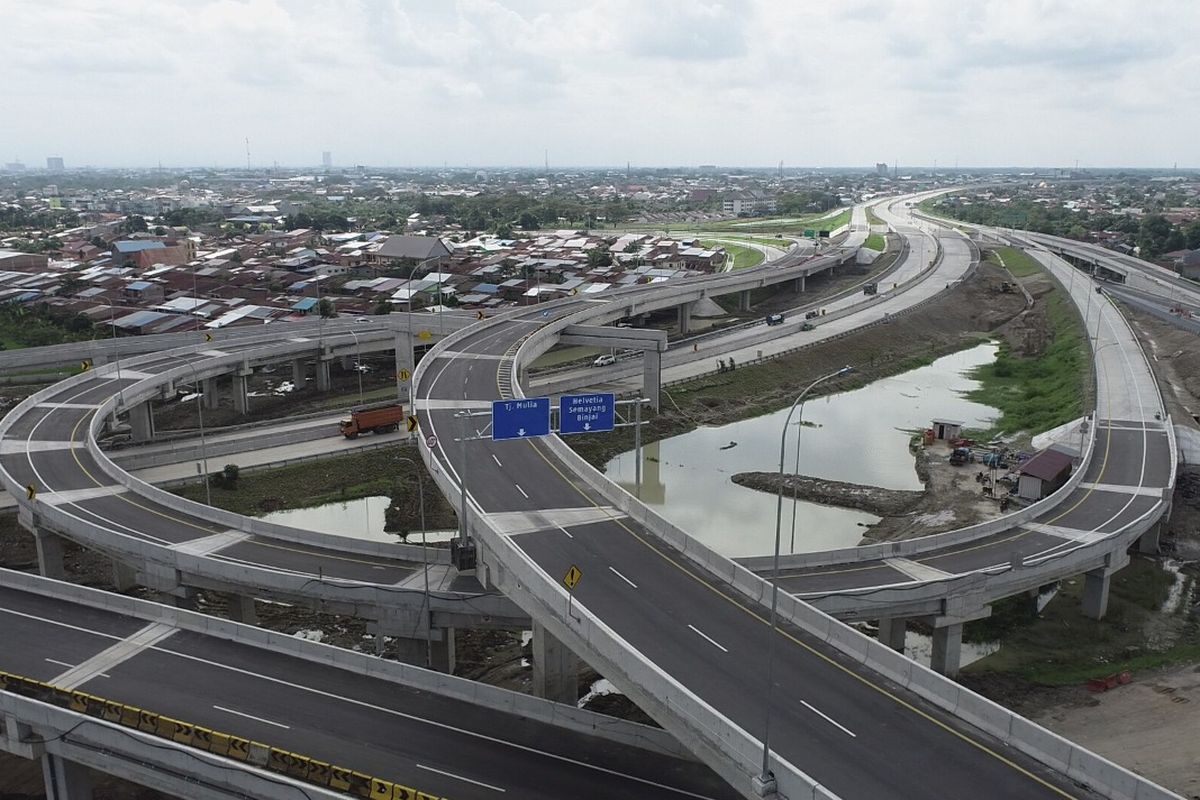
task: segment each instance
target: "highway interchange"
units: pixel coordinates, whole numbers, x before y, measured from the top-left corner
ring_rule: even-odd
[[[604,621],[623,641],[729,720],[755,734],[766,717],[763,659],[771,646],[776,652],[775,679],[770,688],[774,751],[840,797],[926,797],[933,773],[946,796],[1009,797],[1092,797],[1072,782],[873,673],[795,626],[785,625],[772,644],[765,609],[732,592],[570,475],[570,469],[542,442],[490,443],[486,438],[466,443],[471,505],[481,518],[526,516],[538,523],[504,539],[553,583],[574,563],[586,574],[574,597],[580,610]],[[173,359],[146,357],[119,382],[105,372],[50,397],[6,432],[0,464],[18,485],[36,485],[65,513],[120,536],[188,550],[220,561],[293,574],[392,585],[413,574],[413,565],[401,559],[366,557],[255,536],[231,535],[227,525],[166,508],[111,482],[83,445],[97,401],[173,365]],[[295,687],[250,685],[247,676],[290,674],[302,688],[325,679],[340,688],[332,696],[366,697],[343,676],[313,674],[311,667],[268,663],[272,655],[175,634],[90,682],[141,703],[150,678],[164,682],[152,692],[158,710],[205,724],[229,723],[227,714],[198,705],[186,687],[211,684],[269,723],[239,718],[234,722],[304,752],[352,756],[358,769],[453,768],[478,767],[474,780],[432,784],[449,796],[483,796],[509,773],[510,759],[459,745],[452,762],[440,762],[399,731],[387,743],[336,749],[332,733],[365,725],[356,712],[314,712],[296,701]],[[1116,310],[1104,303],[1098,348],[1106,407],[1098,437],[1104,452],[1123,456],[1092,463],[1085,488],[1061,511],[1020,532],[1022,555],[1049,554],[1070,546],[1060,531],[1109,532],[1147,509],[1145,488],[1164,485],[1161,407],[1145,403],[1145,379],[1127,356],[1128,344]],[[417,393],[426,431],[438,435],[438,468],[455,479],[463,461],[458,443],[464,421],[455,410],[507,395],[512,353],[541,322],[540,308],[455,337],[452,350],[424,361]],[[53,661],[76,665],[135,629],[130,620],[7,592],[0,617],[4,630],[31,643],[19,660],[0,655],[0,668],[51,680]],[[934,277],[863,312],[877,321],[936,294],[971,269],[970,253],[960,236],[941,236],[945,256]],[[999,536],[977,548],[924,555],[922,562],[948,573],[982,569],[1009,560],[1011,536]],[[582,780],[602,787],[596,797],[626,790],[574,774],[561,759],[551,767],[531,763],[519,771],[531,779],[517,788],[534,796],[559,796]],[[701,796],[727,796],[710,772],[679,766],[680,788]],[[904,582],[903,574],[866,575],[838,579],[839,590]],[[33,643],[41,624],[66,631],[53,653]],[[819,572],[788,577],[788,590],[809,591],[830,579]],[[864,323],[856,314],[817,328],[825,336]],[[637,792],[679,796],[677,789],[644,785]],[[581,301],[556,306],[558,316],[585,308]],[[910,235],[916,234],[911,219],[887,220]],[[513,723],[481,718],[481,724],[508,731]],[[163,658],[188,661],[188,670],[173,670]],[[223,346],[224,353],[261,345],[250,342]],[[912,275],[895,275],[898,284],[924,269],[922,257]],[[525,742],[552,739],[545,730]]]

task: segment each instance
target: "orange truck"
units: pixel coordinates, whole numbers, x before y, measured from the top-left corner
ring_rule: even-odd
[[[341,422],[338,429],[347,439],[356,439],[360,433],[368,432],[381,433],[394,431],[398,430],[400,424],[405,418],[403,407],[399,405],[393,405],[384,407],[352,410],[350,418]]]

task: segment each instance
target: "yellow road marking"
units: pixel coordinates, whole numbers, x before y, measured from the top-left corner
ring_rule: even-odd
[[[1068,800],[1079,799],[1033,773],[982,743],[957,730],[877,684],[849,669],[781,628],[776,628],[778,633],[817,657],[920,717],[1003,763],[1026,777]],[[655,554],[703,587],[764,625],[770,625],[769,621],[746,605],[731,598],[653,545],[619,519],[611,519],[618,525]],[[598,509],[602,508],[594,499],[586,494],[557,467],[531,439],[524,441],[554,470],[567,485],[586,501]],[[503,398],[498,364],[496,375],[497,390]]]
[[[1059,795],[1070,800],[1079,799],[993,750],[982,742],[977,741],[873,682],[866,677],[857,673],[781,628],[777,628],[778,633],[827,663],[929,722],[964,741]],[[756,612],[748,606],[728,596],[670,556],[648,542],[645,537],[630,528],[621,519],[611,519],[618,525],[665,561],[718,597],[728,602],[762,624],[769,625],[769,620]],[[524,440],[578,494],[597,508],[602,508],[592,498],[585,494],[530,440]]]

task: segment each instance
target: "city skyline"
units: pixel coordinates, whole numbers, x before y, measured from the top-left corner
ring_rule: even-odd
[[[619,1],[585,9],[536,0],[464,0],[452,5],[342,1],[299,5],[268,0],[214,1],[204,5],[109,3],[101,11],[76,1],[53,6],[21,1],[6,10],[1,37],[12,79],[0,97],[9,113],[0,124],[0,161],[39,165],[58,155],[71,167],[320,166],[322,151],[333,151],[335,166],[477,166],[559,167],[723,165],[727,166],[868,167],[876,161],[938,167],[1172,168],[1198,165],[1188,133],[1200,120],[1199,88],[1169,76],[1196,72],[1188,36],[1200,20],[1194,4],[983,2],[965,8],[940,0],[909,3],[849,2],[831,10],[768,2],[638,4]]]

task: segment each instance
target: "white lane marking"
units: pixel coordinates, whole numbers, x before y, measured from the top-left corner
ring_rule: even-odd
[[[507,791],[506,789],[493,785],[452,773],[423,765],[418,763],[415,767],[425,770],[448,777],[459,780],[493,790],[502,793]]]
[[[856,734],[827,715],[816,708],[806,701],[802,700],[800,702],[811,711],[824,719],[831,724],[850,736],[856,738]]]
[[[634,589],[638,589],[637,585],[628,578],[611,566],[609,566],[608,569]]]
[[[710,643],[722,651],[728,653],[728,649],[723,646],[691,624],[688,624],[688,627]]]
[[[263,718],[217,705],[212,705],[214,709],[230,714],[250,719],[255,721],[285,729],[290,729],[289,725],[284,724]]]
[[[529,499],[529,495],[523,489],[519,484],[514,484],[519,492],[527,499]]]
[[[622,772],[502,739],[497,737],[378,705],[369,702],[298,684],[187,654],[154,647],[152,649],[167,655],[199,663],[244,676],[250,679],[288,687],[313,696],[330,699],[459,734],[479,740],[544,757],[557,762],[572,765],[699,800],[712,800],[707,796]],[[74,627],[69,624],[22,614],[48,623]],[[19,613],[0,608],[0,612]]]
[[[565,534],[569,538],[575,538],[564,526],[559,525],[558,527],[561,532]]]
[[[490,455],[494,461],[497,465],[497,466],[502,468],[503,466],[497,456],[494,453]]]
[[[52,664],[70,669],[75,667],[76,665],[50,658],[44,658],[44,661]],[[106,673],[99,673],[98,677],[109,678],[112,677]]]
[[[143,628],[74,666],[49,681],[60,688],[71,690],[77,688],[103,672],[132,658],[145,649],[172,636],[178,630],[164,623],[150,623]]]

